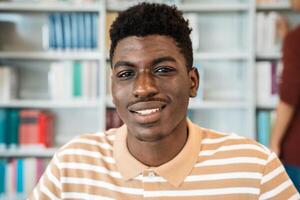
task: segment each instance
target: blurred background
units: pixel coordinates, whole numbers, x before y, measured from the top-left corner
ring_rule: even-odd
[[[110,84],[110,63],[108,57],[110,42],[108,32],[111,24],[119,12],[140,1],[133,0],[0,0],[0,195],[2,199],[23,199],[33,188],[57,148],[80,134],[97,132],[120,126],[122,122],[116,113],[111,99]],[[233,132],[257,140],[266,146],[269,146],[269,138],[275,115],[275,109],[278,102],[278,86],[282,69],[281,50],[283,40],[287,32],[300,24],[300,14],[291,9],[291,2],[287,0],[157,0],[152,2],[174,4],[183,12],[193,30],[191,36],[194,53],[194,65],[200,71],[200,86],[197,97],[190,100],[188,117],[201,126],[224,132]]]

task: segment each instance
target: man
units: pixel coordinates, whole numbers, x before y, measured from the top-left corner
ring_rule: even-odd
[[[199,80],[197,70],[192,67],[193,60],[191,42],[189,35],[191,31],[188,27],[188,22],[183,19],[182,14],[174,7],[164,5],[143,3],[122,12],[111,27],[110,34],[112,41],[110,52],[110,56],[112,63],[112,87],[113,101],[120,116],[125,124],[121,128],[109,130],[104,134],[90,134],[82,136],[72,141],[60,149],[55,155],[41,180],[29,199],[166,199],[295,199],[299,199],[299,195],[287,175],[275,154],[253,141],[238,136],[219,133],[199,127],[186,118],[189,97],[195,97]]]

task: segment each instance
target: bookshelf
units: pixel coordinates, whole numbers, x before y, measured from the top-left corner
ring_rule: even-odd
[[[0,28],[4,26],[1,21],[9,20],[15,23],[20,32],[16,36],[15,32],[7,39],[0,34],[0,65],[7,65],[19,68],[22,78],[22,85],[21,90],[27,94],[26,98],[22,98],[6,101],[0,101],[0,108],[34,108],[51,110],[56,116],[59,122],[56,127],[55,141],[57,146],[61,145],[77,135],[88,132],[94,132],[104,130],[106,121],[106,108],[114,108],[111,98],[107,93],[109,75],[107,71],[107,51],[105,43],[106,22],[105,17],[106,13],[121,11],[136,3],[130,1],[130,3],[124,1],[116,2],[100,0],[95,3],[78,3],[58,2],[44,3],[0,2]],[[199,98],[192,99],[189,106],[192,120],[202,126],[226,132],[234,132],[252,138],[256,138],[256,109],[274,109],[276,105],[272,102],[256,104],[256,60],[280,60],[282,55],[278,52],[255,53],[255,40],[256,12],[269,12],[274,10],[289,14],[289,5],[285,3],[281,4],[267,4],[256,6],[254,0],[205,0],[201,1],[193,0],[179,0],[174,1],[183,12],[197,19],[196,28],[201,38],[194,54],[195,66],[199,67],[200,77],[204,84]],[[47,14],[56,12],[87,13],[99,13],[98,42],[98,48],[91,50],[56,50],[44,49],[43,32],[43,25],[47,22]],[[88,61],[97,62],[100,67],[99,75],[100,93],[96,99],[88,99],[54,100],[48,97],[47,74],[51,62],[66,61]],[[57,149],[52,148],[38,151],[29,149],[25,150],[18,149],[5,151],[0,151],[0,158],[22,158],[31,157],[50,158]],[[294,24],[298,18],[291,15]],[[39,92],[36,94],[32,94],[34,90]],[[28,25],[33,29],[27,30]]]

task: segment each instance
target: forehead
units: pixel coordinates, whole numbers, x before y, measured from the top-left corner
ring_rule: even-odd
[[[161,56],[173,56],[176,60],[180,60],[185,59],[176,44],[175,40],[169,36],[155,35],[150,35],[144,37],[130,36],[123,39],[119,41],[115,49],[115,50],[112,62],[122,59],[139,60],[148,60],[154,59]]]

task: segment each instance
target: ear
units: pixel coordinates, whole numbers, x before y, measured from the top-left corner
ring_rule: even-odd
[[[190,97],[196,97],[198,88],[199,86],[199,74],[197,68],[193,67],[189,72],[189,77],[191,82],[190,89]]]

